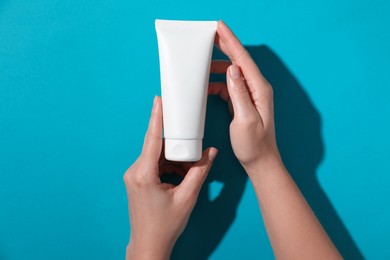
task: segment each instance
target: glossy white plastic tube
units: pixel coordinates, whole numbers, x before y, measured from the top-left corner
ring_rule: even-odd
[[[196,161],[200,159],[202,154],[202,142],[204,130],[208,85],[211,59],[217,25],[217,21],[184,21],[162,20],[156,19],[155,24],[157,34],[160,66],[161,88],[163,108],[163,117],[165,144],[165,159],[173,161]]]

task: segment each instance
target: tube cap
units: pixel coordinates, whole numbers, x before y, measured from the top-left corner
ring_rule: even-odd
[[[200,160],[202,155],[202,139],[186,140],[188,139],[165,139],[165,158],[168,160],[173,161],[192,162]]]

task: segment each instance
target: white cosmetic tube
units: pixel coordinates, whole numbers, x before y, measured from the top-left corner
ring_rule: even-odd
[[[157,34],[160,66],[161,88],[163,111],[163,118],[165,145],[165,159],[173,161],[197,161],[201,158],[202,152],[202,142],[204,131],[207,95],[211,59],[217,25],[217,21],[184,21],[162,20],[156,19],[155,24]]]

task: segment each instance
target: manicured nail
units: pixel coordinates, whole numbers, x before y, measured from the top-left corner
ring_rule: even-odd
[[[214,160],[216,157],[218,153],[218,150],[215,148],[211,148],[208,154],[208,157],[210,161],[214,161]]]
[[[239,67],[236,65],[231,65],[229,68],[230,75],[233,80],[235,80],[241,77],[241,73]]]

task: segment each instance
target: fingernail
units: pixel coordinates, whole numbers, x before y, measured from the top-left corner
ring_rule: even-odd
[[[208,157],[210,161],[214,161],[214,160],[216,157],[218,153],[218,150],[216,148],[212,148],[212,150],[211,148],[208,154]]]
[[[236,65],[231,65],[229,69],[230,75],[233,80],[235,80],[241,77],[241,73],[239,67]]]

